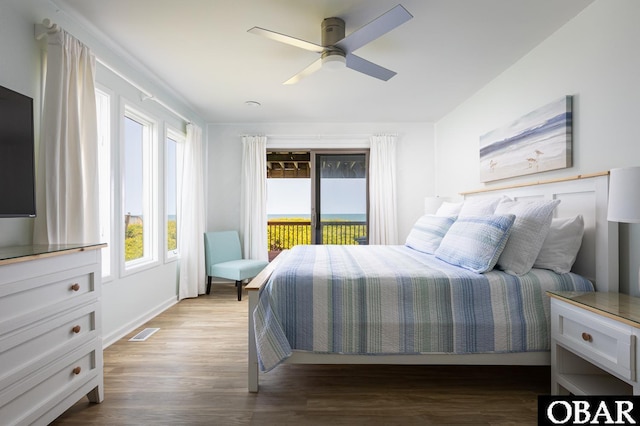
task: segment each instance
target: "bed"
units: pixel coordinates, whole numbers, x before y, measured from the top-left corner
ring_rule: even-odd
[[[546,290],[617,291],[617,228],[606,221],[608,173],[545,182],[464,193],[464,204],[473,214],[456,215],[451,220],[430,217],[426,227],[414,226],[406,244],[395,246],[298,246],[282,254],[249,284],[249,390],[257,393],[259,372],[267,372],[282,363],[347,364],[432,364],[549,365],[549,305]],[[515,217],[524,217],[523,205],[543,206],[556,219],[581,217],[584,233],[570,272],[557,273],[540,267],[519,270],[520,252],[507,244],[516,244]],[[431,239],[421,239],[418,228],[430,235],[439,233],[443,238],[431,248]],[[492,213],[480,215],[476,209],[494,203]],[[481,242],[468,240],[478,227],[482,228]],[[515,261],[500,257],[503,252],[516,253]],[[536,238],[535,233],[518,237]]]

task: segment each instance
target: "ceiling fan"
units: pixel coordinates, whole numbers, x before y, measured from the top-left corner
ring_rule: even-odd
[[[258,27],[250,28],[248,32],[262,36],[320,54],[320,58],[289,79],[283,84],[293,84],[323,67],[331,67],[338,68],[345,65],[349,68],[381,80],[387,81],[397,73],[353,54],[353,52],[404,23],[413,17],[403,6],[399,4],[374,20],[345,37],[345,22],[341,18],[333,17],[324,19],[321,25],[322,44],[320,45]]]

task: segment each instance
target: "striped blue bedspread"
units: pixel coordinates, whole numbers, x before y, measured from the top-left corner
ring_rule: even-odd
[[[499,353],[550,350],[550,309],[546,290],[594,291],[591,282],[575,274],[558,274],[537,268],[518,278],[499,271],[478,274],[450,265],[435,258],[404,246],[345,246],[317,245],[294,247],[280,263],[260,292],[258,304],[253,314],[260,371],[269,371],[290,356],[293,350],[340,354]]]

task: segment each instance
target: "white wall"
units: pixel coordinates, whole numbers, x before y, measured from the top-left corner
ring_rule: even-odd
[[[194,114],[181,100],[150,76],[148,72],[137,67],[134,60],[121,52],[114,50],[109,41],[101,38],[100,34],[93,32],[89,23],[75,21],[73,17],[57,9],[49,0],[0,0],[0,85],[7,87],[34,98],[36,143],[39,135],[40,119],[42,64],[42,44],[34,38],[34,24],[41,23],[44,18],[50,18],[90,47],[98,57],[151,92],[181,114],[189,117],[196,123],[204,127],[201,118]],[[113,262],[112,278],[103,284],[103,338],[108,343],[139,326],[177,300],[177,262],[164,262],[162,258],[157,266],[125,277],[120,274],[117,262]],[[14,219],[0,218],[0,247],[31,244],[33,219]],[[175,118],[167,116],[167,111],[155,104],[145,106],[150,108],[152,114],[162,120],[177,126]],[[107,74],[99,66],[98,77],[108,80]],[[140,100],[139,92],[128,95],[131,100]],[[121,251],[110,247],[116,257],[121,255]],[[116,212],[114,217],[120,217],[120,213]]]
[[[456,196],[459,191],[472,190],[483,186],[479,180],[479,136],[565,95],[573,95],[573,168],[495,182],[494,185],[603,171],[616,167],[640,165],[640,138],[637,127],[640,116],[640,55],[637,50],[640,39],[640,2],[633,0],[598,0],[536,48],[436,124],[436,189],[440,195]],[[638,270],[640,254],[640,225],[621,225],[621,291],[638,295]]]
[[[26,11],[10,2],[9,3],[1,2],[0,10],[0,85],[28,96],[34,99],[34,105],[40,105],[40,66],[41,62],[40,51],[33,34],[33,26],[26,25],[29,19],[29,15]],[[32,239],[32,230],[34,219],[22,218],[0,218],[0,246],[21,245],[30,243]],[[35,128],[36,140],[39,134],[39,108],[34,108],[36,124]]]
[[[322,146],[326,148],[347,147],[354,143],[360,146],[367,142],[367,135],[379,133],[394,133],[398,135],[397,161],[398,211],[398,224],[399,240],[403,243],[415,220],[423,213],[425,196],[434,195],[433,166],[433,125],[424,123],[257,123],[253,124],[209,124],[207,146],[207,199],[208,203],[207,230],[232,229],[240,229],[240,174],[242,146],[241,135],[248,134],[258,134],[273,135],[269,140],[269,145],[285,146],[290,147],[296,144],[294,136],[300,136],[298,147],[302,148]],[[324,135],[325,139],[312,138],[318,135]]]

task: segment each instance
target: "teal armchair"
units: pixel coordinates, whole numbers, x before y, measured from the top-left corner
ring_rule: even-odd
[[[205,252],[205,264],[208,281],[206,294],[210,294],[212,281],[212,277],[222,278],[236,281],[238,302],[242,300],[242,284],[245,279],[253,278],[263,269],[268,265],[268,261],[264,260],[243,259],[241,249],[239,236],[237,231],[221,231],[217,232],[207,232],[204,234]]]

